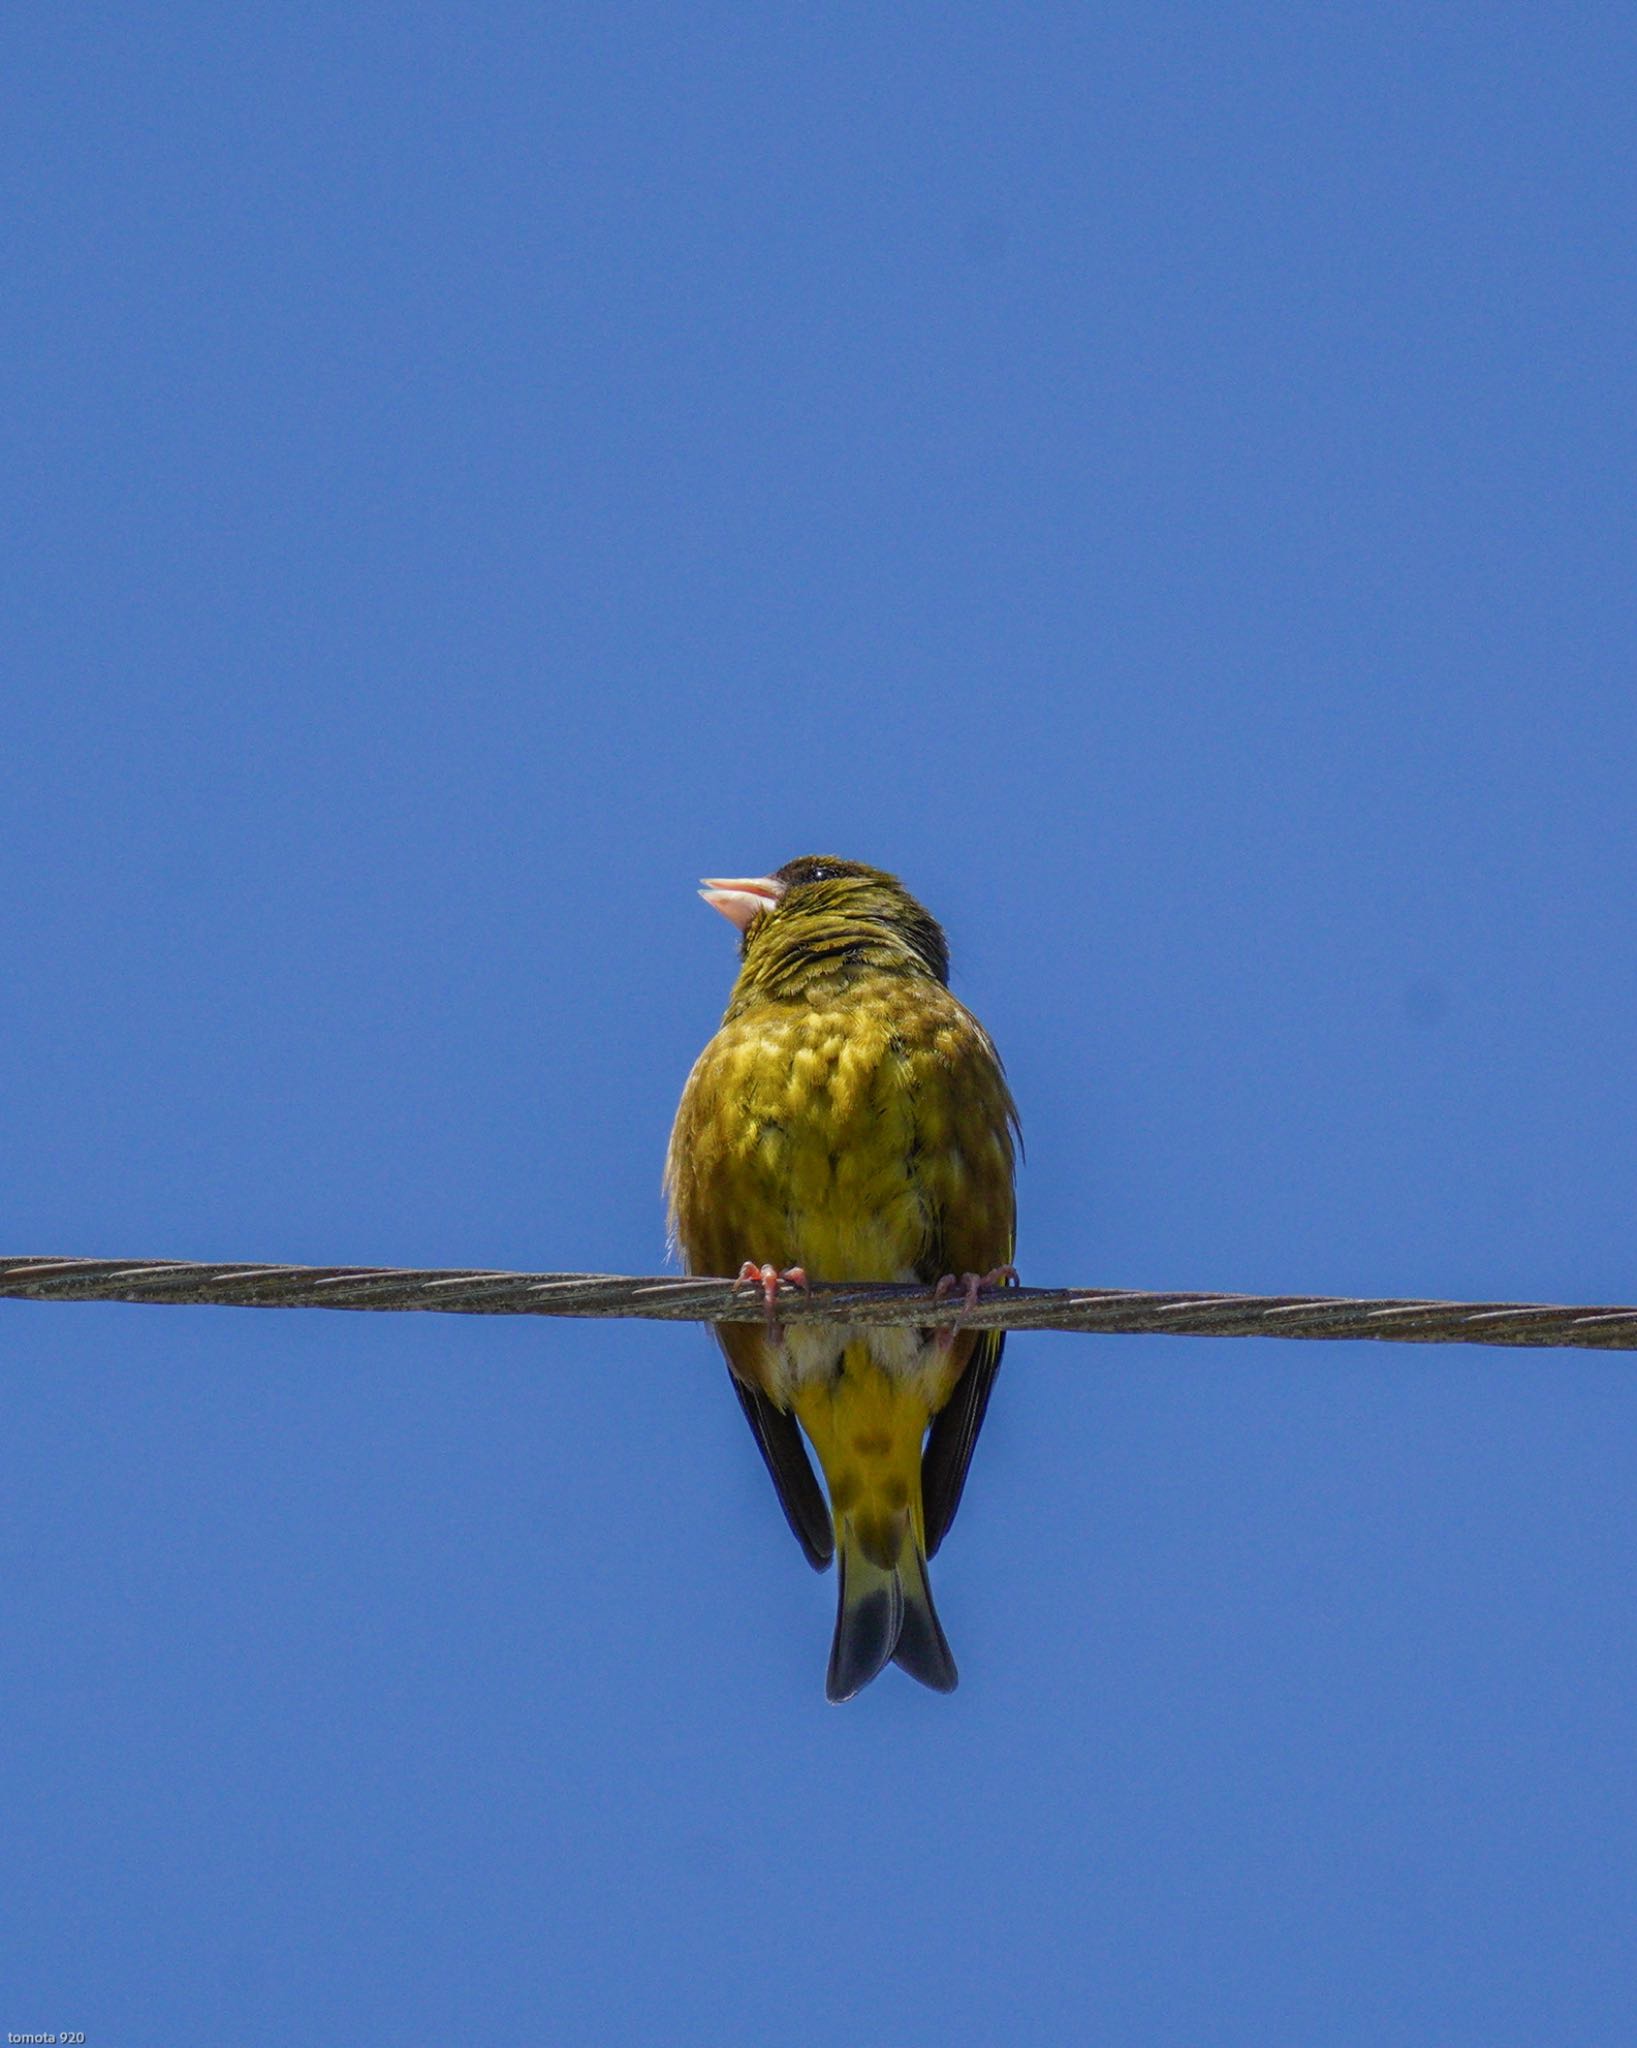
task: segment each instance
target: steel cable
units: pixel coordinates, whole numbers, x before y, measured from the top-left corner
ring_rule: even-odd
[[[1161,1292],[1122,1289],[1013,1287],[991,1289],[969,1310],[958,1297],[937,1301],[920,1286],[837,1283],[780,1293],[779,1321],[986,1327],[1108,1334],[1170,1334],[1637,1350],[1637,1307]],[[27,1300],[500,1314],[753,1323],[765,1313],[759,1293],[725,1279],[134,1260],[0,1257],[0,1297]]]

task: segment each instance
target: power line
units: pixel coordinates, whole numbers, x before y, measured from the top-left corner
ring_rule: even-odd
[[[780,1294],[780,1321],[939,1327],[949,1325],[1108,1334],[1171,1334],[1456,1343],[1637,1350],[1637,1307],[1147,1292],[1139,1290],[1017,1287],[990,1290],[970,1311],[957,1299],[936,1300],[920,1286],[821,1284]],[[0,1296],[26,1300],[472,1313],[753,1323],[764,1314],[759,1295],[724,1279],[447,1270],[0,1257]]]

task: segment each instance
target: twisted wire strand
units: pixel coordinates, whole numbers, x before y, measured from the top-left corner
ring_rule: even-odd
[[[1107,1334],[1168,1334],[1637,1350],[1637,1307],[1160,1292],[1123,1289],[1014,1287],[989,1289],[974,1307],[914,1285],[818,1283],[809,1292],[783,1291],[777,1307],[779,1321],[941,1327],[952,1325]],[[727,1279],[167,1261],[0,1257],[0,1299],[529,1315],[753,1323],[765,1313],[759,1294]]]

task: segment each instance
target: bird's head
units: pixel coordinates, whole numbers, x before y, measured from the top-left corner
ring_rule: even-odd
[[[766,877],[706,880],[699,893],[740,931],[743,966],[735,999],[748,995],[795,996],[816,978],[845,978],[853,971],[920,972],[947,984],[949,968],[948,946],[940,926],[891,873],[830,856],[806,856],[790,862]]]

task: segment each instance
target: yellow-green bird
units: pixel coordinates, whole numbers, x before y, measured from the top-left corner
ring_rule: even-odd
[[[1009,1277],[1014,1245],[1014,1104],[989,1035],[948,989],[948,947],[939,925],[893,875],[834,857],[802,857],[763,878],[707,881],[700,893],[741,931],[741,968],[722,1025],[689,1075],[672,1134],[665,1173],[673,1233],[690,1272],[738,1276],[763,1288],[767,1323],[717,1326],[734,1383],[792,1529],[815,1569],[840,1558],[838,1614],[827,1680],[828,1698],[847,1700],[893,1660],[923,1684],[948,1692],[957,1670],[932,1603],[925,1566],[952,1524],[1002,1352],[1001,1333],[799,1323],[780,1330],[775,1305],[780,1286],[849,1280],[962,1286],[970,1303],[983,1285]],[[801,1437],[813,1444],[829,1489],[827,1509]]]

